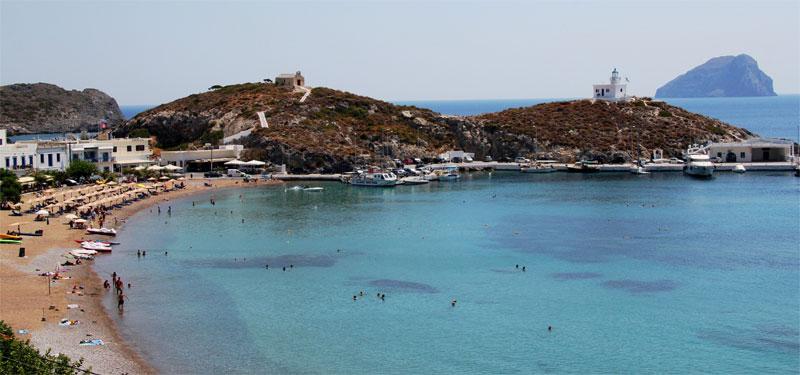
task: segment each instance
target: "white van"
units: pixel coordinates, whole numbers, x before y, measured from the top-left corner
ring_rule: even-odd
[[[227,171],[227,175],[230,177],[241,177],[245,175],[246,174],[242,172],[237,169],[228,169]]]

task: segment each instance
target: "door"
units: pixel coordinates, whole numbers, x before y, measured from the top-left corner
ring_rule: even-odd
[[[769,161],[770,159],[770,154],[769,149],[766,149],[762,150],[762,155],[763,161]]]

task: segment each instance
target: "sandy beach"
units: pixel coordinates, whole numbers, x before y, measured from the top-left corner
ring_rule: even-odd
[[[43,352],[50,348],[53,353],[62,353],[74,360],[84,357],[84,368],[91,368],[93,372],[105,374],[152,374],[157,372],[143,361],[131,347],[122,340],[108,312],[102,304],[104,294],[113,292],[102,287],[103,280],[91,268],[92,260],[84,261],[82,265],[60,266],[69,259],[62,256],[67,250],[80,247],[73,240],[103,237],[87,235],[85,230],[70,229],[69,220],[62,217],[38,222],[33,220],[36,215],[10,216],[10,211],[1,211],[0,216],[0,230],[16,230],[14,223],[20,223],[21,232],[33,232],[43,229],[43,236],[23,236],[23,244],[0,244],[0,318],[13,329],[19,339],[28,339]],[[107,219],[106,227],[121,228],[124,220],[140,210],[167,200],[223,188],[255,186],[278,183],[271,181],[259,181],[255,183],[244,183],[239,179],[218,179],[211,182],[213,187],[203,185],[207,180],[185,180],[186,189],[159,194],[113,211]],[[103,341],[103,346],[79,346],[79,341],[87,339],[98,339]],[[38,275],[47,272],[58,270],[63,279],[56,280]],[[77,325],[63,326],[58,325],[64,319],[80,321]],[[20,246],[25,248],[25,257],[18,257]],[[33,195],[23,195],[23,201],[31,201]],[[27,330],[28,334],[18,334],[18,330]],[[23,210],[28,208],[30,204],[23,204]],[[111,253],[96,256],[115,256]],[[69,309],[68,305],[79,305]]]

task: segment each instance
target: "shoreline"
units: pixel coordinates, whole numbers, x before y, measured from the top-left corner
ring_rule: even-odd
[[[81,230],[71,230],[63,218],[52,218],[49,223],[32,221],[33,215],[18,217],[0,214],[0,225],[7,227],[13,222],[21,222],[25,231],[44,230],[43,237],[25,237],[20,247],[26,248],[26,257],[18,257],[16,245],[2,244],[0,255],[0,319],[10,326],[20,340],[28,339],[42,353],[50,349],[55,353],[65,354],[73,361],[84,358],[83,368],[91,367],[93,372],[106,373],[157,374],[156,370],[145,361],[131,343],[123,339],[109,310],[104,307],[104,298],[109,291],[102,289],[103,279],[93,267],[94,261],[85,261],[83,266],[68,266],[62,275],[71,278],[51,281],[48,290],[39,273],[50,271],[55,265],[67,261],[62,255],[66,249],[78,247],[74,241],[83,238],[97,239],[104,236],[92,236]],[[110,217],[126,220],[143,209],[173,199],[230,188],[281,184],[280,181],[263,180],[256,183],[242,183],[240,179],[214,179],[211,187],[204,186],[205,179],[185,180],[186,189],[158,195],[112,211]],[[101,346],[79,346],[78,342],[84,339],[101,339],[105,343]],[[61,319],[79,320],[81,324],[64,327],[57,325]],[[71,294],[72,289],[81,287],[82,294]],[[68,309],[67,304],[79,304],[79,309]],[[121,220],[115,227],[118,231],[125,226]],[[22,329],[28,330],[29,334],[17,334]]]

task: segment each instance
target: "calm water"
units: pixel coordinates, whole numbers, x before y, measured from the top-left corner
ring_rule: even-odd
[[[464,174],[464,181],[382,189],[351,187],[337,183],[316,183],[326,191],[313,193],[264,186],[215,192],[216,205],[209,205],[209,193],[162,203],[162,214],[142,211],[120,232],[114,254],[97,258],[95,269],[103,276],[115,271],[133,285],[124,314],[116,315],[113,299],[106,300],[122,332],[161,373],[354,373],[359,374],[454,373],[797,373],[800,365],[800,227],[800,180],[787,173],[718,174],[712,181],[693,180],[678,173],[573,175],[564,173],[538,175],[496,172]],[[138,260],[136,249],[146,250],[148,255]],[[385,292],[385,302],[375,296]]]

